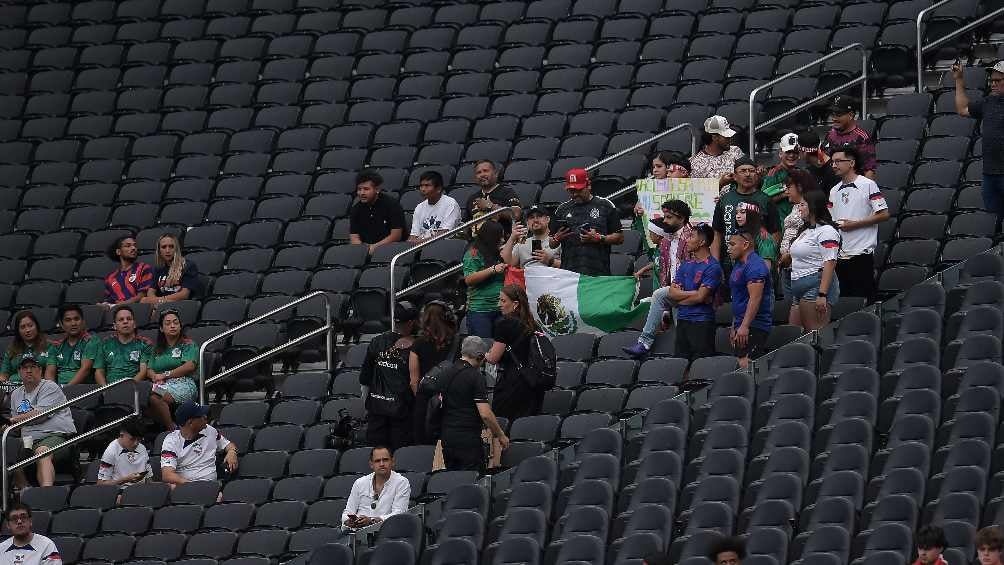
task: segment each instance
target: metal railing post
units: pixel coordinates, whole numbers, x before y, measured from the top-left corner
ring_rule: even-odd
[[[862,84],[862,90],[861,105],[863,118],[867,110],[867,73],[868,55],[861,43],[853,43],[810,62],[794,70],[753,89],[750,93],[748,114],[749,118],[749,153],[753,154],[755,150],[755,135],[756,131],[792,116],[817,103],[857,84]],[[858,49],[861,53],[861,75],[812,98],[777,116],[772,117],[759,124],[756,123],[755,106],[758,94],[815,66],[825,62],[853,49]]]
[[[423,241],[393,256],[390,262],[389,273],[389,294],[390,302],[389,306],[390,326],[390,331],[395,331],[396,327],[395,320],[396,299],[397,295],[394,273],[396,267],[397,261],[401,258],[414,253],[434,243],[444,239],[449,238],[456,234],[466,230],[475,225],[506,212],[511,211],[511,207],[505,206],[494,210],[476,219],[471,220],[432,238]],[[412,285],[409,290],[416,288],[416,285]]]
[[[214,383],[248,366],[268,358],[288,348],[303,342],[318,335],[323,332],[327,332],[327,345],[328,351],[326,357],[329,372],[333,367],[333,354],[332,341],[333,323],[331,313],[330,297],[323,291],[315,291],[278,307],[255,318],[246,321],[206,340],[200,345],[198,357],[198,377],[199,399],[200,403],[205,404],[206,400],[206,386]],[[222,372],[207,380],[205,364],[205,354],[210,344],[221,340],[243,329],[314,298],[320,298],[324,301],[326,318],[325,325],[275,347],[250,359]]]
[[[88,392],[22,421],[10,425],[5,428],[0,436],[0,466],[2,466],[2,485],[3,491],[2,509],[5,514],[9,506],[10,490],[10,473],[27,466],[42,458],[51,456],[55,453],[121,424],[125,421],[140,415],[139,396],[135,381],[131,379],[123,379]],[[12,465],[8,465],[8,458],[7,445],[10,433],[33,422],[46,419],[51,415],[68,407],[73,404],[125,384],[130,384],[133,388],[133,412],[89,431],[81,432],[44,453],[34,455]]]
[[[975,20],[925,45],[923,43],[923,21],[928,14],[952,0],[942,0],[920,11],[916,21],[916,55],[917,93],[925,91],[923,80],[923,54],[928,51],[953,38],[968,32],[1004,14],[1004,7],[998,9]]]

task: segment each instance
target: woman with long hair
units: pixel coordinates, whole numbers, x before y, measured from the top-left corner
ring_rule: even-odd
[[[156,342],[148,352],[145,361],[147,367],[145,378],[154,383],[150,397],[149,415],[169,431],[174,429],[175,425],[172,416],[172,407],[187,400],[196,400],[198,389],[195,376],[199,361],[198,355],[199,345],[186,335],[178,311],[171,309],[160,312],[159,329]]]
[[[46,334],[42,332],[36,316],[31,310],[23,310],[16,313],[11,324],[15,331],[14,338],[4,353],[0,365],[0,381],[7,381],[11,379],[15,382],[20,382],[20,377],[18,371],[21,361],[25,357],[33,357],[43,369],[43,371],[47,371],[47,364],[49,344]],[[49,380],[54,379],[55,367],[53,367],[52,375]]]
[[[467,323],[469,334],[488,339],[492,336],[493,324],[501,316],[498,305],[499,293],[504,283],[505,273],[508,266],[501,258],[500,249],[505,239],[502,225],[494,221],[484,221],[463,258],[464,281],[468,287]]]
[[[141,302],[158,305],[168,302],[184,300],[197,297],[200,289],[197,267],[194,263],[184,257],[181,243],[176,235],[169,233],[165,233],[158,238],[153,277],[153,286],[147,291],[147,295]]]
[[[517,285],[506,285],[501,290],[498,301],[502,317],[495,322],[493,336],[494,342],[486,356],[486,360],[497,365],[499,370],[494,391],[492,410],[498,416],[507,418],[512,421],[520,417],[535,415],[540,413],[546,390],[534,386],[521,375],[519,368],[528,366],[530,359],[530,348],[533,334],[537,331],[537,326],[529,306],[527,294],[523,288]]]
[[[791,212],[783,219],[782,228],[782,235],[779,248],[780,281],[785,298],[791,298],[791,266],[790,245],[804,224],[800,211],[797,206],[803,199],[803,194],[810,191],[819,191],[818,185],[812,174],[800,169],[794,169],[788,173],[785,182],[785,195],[793,207]],[[801,326],[800,312],[797,304],[793,302],[789,314],[789,324]]]
[[[412,411],[416,443],[429,443],[432,439],[422,437],[425,426],[427,398],[419,394],[418,385],[422,377],[443,361],[456,361],[459,350],[459,337],[457,333],[457,319],[449,305],[439,300],[434,300],[426,304],[419,319],[419,334],[414,343],[409,355],[409,373],[411,390],[417,397]]]
[[[789,251],[791,258],[791,286],[793,298],[798,304],[802,326],[806,331],[818,329],[829,323],[832,307],[839,300],[839,283],[834,271],[839,253],[841,239],[839,231],[832,219],[828,207],[828,198],[820,190],[804,192],[802,201],[797,205],[804,222],[791,244]]]

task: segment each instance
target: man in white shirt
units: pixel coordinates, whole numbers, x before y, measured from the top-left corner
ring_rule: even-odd
[[[834,172],[842,181],[830,190],[829,201],[831,216],[840,229],[842,238],[841,249],[836,268],[842,296],[852,296],[865,297],[869,302],[873,301],[876,292],[874,253],[877,244],[878,224],[889,219],[888,205],[877,184],[859,173],[863,166],[862,156],[854,146],[842,146],[833,151],[831,161]]]
[[[550,215],[545,208],[535,205],[526,212],[527,226],[518,223],[514,226],[513,231],[501,250],[501,258],[508,264],[514,267],[523,268],[531,264],[538,264],[551,267],[560,268],[560,261],[561,251],[560,242],[556,248],[550,248],[551,237],[549,229]]]
[[[97,483],[123,487],[142,481],[151,474],[148,451],[142,443],[142,433],[137,423],[131,420],[126,422],[120,429],[120,433],[118,438],[110,442],[100,459]]]
[[[342,515],[343,526],[350,529],[356,529],[380,522],[393,515],[407,512],[411,491],[409,481],[404,476],[393,471],[394,461],[390,448],[378,446],[371,450],[369,465],[373,472],[356,480],[353,485]]]
[[[61,565],[62,561],[58,549],[52,540],[40,534],[33,534],[32,529],[31,509],[26,503],[14,502],[8,510],[5,518],[12,537],[0,543],[0,565]]]
[[[426,199],[415,208],[409,241],[416,242],[432,238],[453,228],[460,224],[461,218],[461,212],[460,207],[456,200],[449,196],[443,194],[444,182],[441,174],[431,170],[423,173],[420,177],[419,191]]]
[[[237,450],[235,445],[228,440],[217,430],[208,424],[207,419],[209,408],[187,400],[179,406],[175,413],[175,421],[179,427],[165,437],[161,451],[161,459],[162,481],[174,486],[193,481],[212,481],[217,479],[216,456],[219,451],[226,451],[224,461],[228,472],[232,474],[236,471],[238,464]]]

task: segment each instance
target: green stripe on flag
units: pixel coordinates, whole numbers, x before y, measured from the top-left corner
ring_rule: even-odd
[[[649,307],[649,303],[635,304],[637,281],[633,276],[610,276],[596,277],[580,275],[577,287],[579,317],[587,324],[605,332],[613,332],[623,329],[638,317],[647,313]]]

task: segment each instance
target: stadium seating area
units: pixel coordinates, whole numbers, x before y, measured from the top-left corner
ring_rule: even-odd
[[[363,166],[376,167],[408,212],[421,200],[414,189],[421,170],[438,169],[460,202],[473,192],[471,160],[486,158],[505,164],[503,177],[528,203],[556,204],[567,198],[560,179],[567,168],[592,163],[671,126],[720,114],[744,128],[750,89],[853,41],[873,49],[872,93],[912,82],[913,18],[928,1],[864,2],[765,0],[554,0],[448,3],[317,0],[95,0],[86,3],[0,3],[0,347],[9,342],[8,318],[19,308],[33,308],[46,331],[55,328],[55,307],[64,301],[92,304],[101,300],[107,245],[122,233],[137,233],[146,263],[161,232],[177,232],[204,279],[206,296],[177,304],[194,338],[202,340],[313,289],[332,293],[340,316],[364,320],[364,334],[385,327],[389,260],[401,246],[389,246],[373,257],[346,242],[355,173]],[[911,555],[915,526],[934,520],[946,527],[952,564],[972,560],[972,531],[1004,517],[1004,463],[999,430],[1004,263],[997,254],[976,255],[999,241],[997,219],[980,210],[981,142],[972,120],[954,115],[950,77],[925,92],[876,98],[877,113],[862,123],[877,139],[879,180],[895,218],[880,226],[880,308],[842,299],[833,326],[812,343],[790,343],[801,332],[785,325],[786,305],[779,302],[769,355],[746,374],[725,355],[696,362],[688,375],[716,381],[689,406],[675,396],[687,363],[672,357],[672,333],[659,336],[652,359],[638,365],[621,352],[638,334],[574,335],[554,340],[561,362],[558,387],[547,394],[544,414],[507,423],[514,443],[502,460],[511,469],[484,480],[465,473],[432,472],[432,448],[418,445],[396,457],[428,515],[387,522],[366,558],[371,563],[461,563],[568,562],[637,564],[648,551],[664,550],[687,565],[702,565],[711,533],[747,535],[756,565],[903,564]],[[327,436],[341,409],[362,416],[357,373],[363,345],[347,349],[334,375],[305,372],[288,375],[271,401],[243,401],[225,406],[215,423],[242,448],[238,477],[169,492],[161,484],[132,487],[118,508],[113,490],[89,484],[27,490],[24,497],[36,510],[35,530],[56,537],[64,562],[259,565],[298,558],[334,537],[351,481],[366,470],[364,449],[328,450]],[[760,116],[771,117],[855,75],[860,60],[847,56],[776,87],[761,101]],[[317,305],[306,304],[296,312],[237,334],[217,347],[223,367],[270,346],[321,316]],[[407,263],[398,287],[458,262],[465,244],[441,241]],[[932,38],[971,19],[981,9],[975,0],[959,0],[934,13],[927,30]],[[599,168],[598,184],[620,187],[646,172],[646,157],[637,153]],[[640,260],[640,233],[616,248],[612,271],[627,274]],[[689,134],[666,136],[656,147],[690,152]],[[118,401],[106,399],[74,410],[82,423]],[[91,330],[109,328],[103,309],[90,305],[84,310]],[[971,99],[985,92],[982,70],[966,73]],[[819,114],[808,113],[780,126],[818,126]],[[758,135],[764,153],[778,137],[773,127]],[[917,283],[967,258],[939,282]],[[940,51],[979,63],[952,42]]]

